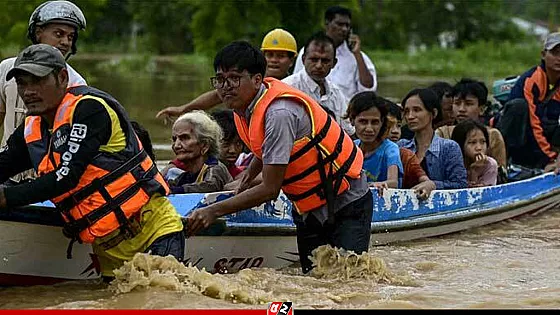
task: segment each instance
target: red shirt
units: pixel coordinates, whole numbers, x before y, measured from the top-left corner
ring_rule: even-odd
[[[402,147],[399,148],[401,161],[403,165],[404,176],[403,177],[402,188],[409,189],[413,187],[418,184],[421,177],[426,175],[425,171],[421,168],[420,162],[416,156],[411,150]]]

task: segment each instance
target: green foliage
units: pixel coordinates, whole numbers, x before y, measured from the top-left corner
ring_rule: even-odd
[[[490,82],[496,79],[520,74],[539,63],[541,44],[537,41],[527,43],[491,42],[478,42],[466,45],[463,49],[445,49],[433,47],[417,53],[398,52],[391,50],[374,50],[366,52],[375,64],[378,75],[382,77],[417,76],[428,76],[449,78],[474,77]],[[113,73],[120,76],[133,78],[146,75],[159,76],[167,76],[172,79],[184,77],[210,77],[212,73],[212,57],[203,55],[192,55],[159,56],[141,55],[131,55],[99,60],[93,60],[85,55],[76,55],[72,65],[80,65],[80,69],[85,69],[87,77],[87,69],[94,68],[96,72]]]
[[[482,41],[466,45],[463,49],[455,49],[429,48],[425,51],[411,54],[405,52],[385,51],[376,50],[367,52],[374,63],[379,76],[398,76],[402,75],[448,77],[475,77],[489,82],[495,79],[520,74],[539,63],[541,46],[540,42],[534,41],[528,43],[490,42]]]
[[[202,0],[196,4],[196,12],[193,16],[192,25],[193,38],[197,52],[213,56],[217,51],[230,42],[234,40],[246,40],[259,47],[263,37],[269,30],[279,26],[281,17],[279,12],[275,6],[271,5],[265,0],[256,0],[252,1],[240,0],[235,0],[219,2],[210,2]]]
[[[128,7],[133,16],[133,20],[143,26],[143,36],[146,38],[144,50],[157,54],[165,54],[189,51],[193,51],[193,45],[190,28],[191,20],[195,8],[193,1],[183,0],[171,0],[169,1],[128,1]]]
[[[37,6],[44,2],[43,0],[28,0],[24,1],[12,0],[4,0],[0,2],[0,42],[4,43],[0,53],[3,57],[13,54],[14,47],[17,47],[16,52],[32,43],[27,38],[29,18]],[[87,41],[89,33],[98,20],[101,16],[101,9],[106,6],[108,0],[78,0],[74,1],[85,14],[87,22],[87,27],[86,32],[80,32],[80,41]]]
[[[421,47],[440,46],[443,33],[454,39],[454,46],[461,48],[479,41],[498,42],[504,41],[523,42],[528,39],[509,21],[514,14],[557,23],[560,15],[560,1],[514,0],[287,0],[174,0],[158,1],[136,0],[73,0],[83,10],[88,23],[86,31],[80,33],[79,52],[128,52],[154,54],[199,53],[212,57],[222,47],[234,40],[247,40],[258,47],[267,32],[280,26],[292,33],[301,47],[312,33],[324,28],[324,12],[329,6],[340,5],[351,8],[354,32],[361,36],[363,47],[367,50],[404,50],[412,46]],[[0,40],[3,44],[0,50],[1,55],[11,54],[30,43],[26,38],[27,25],[30,14],[43,0],[0,0]]]

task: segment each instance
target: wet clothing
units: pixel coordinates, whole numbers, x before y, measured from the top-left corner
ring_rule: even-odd
[[[368,183],[381,182],[388,180],[388,170],[390,166],[397,166],[398,170],[398,188],[402,188],[403,170],[403,166],[400,158],[399,147],[389,139],[384,139],[376,150],[364,156],[364,161],[363,168],[366,174]],[[358,139],[353,141],[359,147],[362,141]]]
[[[557,151],[560,146],[560,87],[560,82],[548,82],[544,62],[521,75],[510,92],[508,102],[504,105],[504,109],[497,126],[504,136],[513,163],[531,167],[538,167],[542,168],[555,159],[558,155]]]
[[[30,155],[40,152],[36,146],[42,147],[42,138],[32,141],[28,136],[36,135],[35,128],[40,128],[40,136],[49,138],[48,158],[42,160],[37,170],[43,174],[34,181],[4,188],[7,207],[21,206],[51,199],[56,203],[60,201],[60,197],[66,195],[71,191],[77,192],[90,179],[85,174],[99,174],[99,168],[94,165],[104,157],[108,163],[104,166],[110,168],[112,159],[122,158],[128,161],[125,148],[132,144],[135,138],[134,144],[139,145],[136,137],[128,136],[131,131],[130,124],[123,123],[121,119],[126,119],[104,101],[96,97],[83,97],[73,104],[74,108],[67,125],[54,126],[55,134],[39,116],[28,116],[27,141],[31,144],[27,146],[23,123],[19,126],[9,139],[7,148],[0,153],[0,181],[16,173],[35,166]],[[179,215],[166,197],[159,192],[153,191],[147,195],[143,191],[145,181],[138,185],[143,195],[137,195],[145,202],[128,220],[130,224],[126,231],[134,230],[134,233],[126,234],[122,229],[106,230],[110,233],[93,238],[94,246],[102,248],[107,256],[113,257],[112,252],[125,248],[147,248],[151,242],[158,238],[174,232],[181,232],[183,228]],[[85,194],[86,200],[92,201],[71,206],[71,210],[62,216],[67,220],[76,215],[75,207],[83,207],[88,210],[98,204],[93,195]],[[114,181],[119,182],[123,179],[129,180],[138,169],[134,169]],[[71,102],[61,104],[56,116],[67,117],[63,112]],[[98,187],[114,194],[120,186],[102,186]],[[95,231],[102,231],[105,220],[92,223],[97,226]],[[88,94],[88,87],[78,87],[80,92],[70,96]],[[143,168],[152,162],[147,156],[143,158]],[[42,173],[50,162],[53,171]],[[132,253],[120,256],[125,260],[132,258]],[[161,177],[161,182],[166,186],[156,167],[154,175]],[[61,202],[59,210],[64,211],[66,203]],[[81,139],[78,146],[69,142]],[[117,208],[106,208],[114,214]],[[146,213],[159,213],[155,217]],[[75,195],[74,200],[83,200]],[[129,205],[123,205],[124,212]],[[115,163],[123,166],[125,162]],[[83,232],[79,238],[84,238]],[[136,192],[135,188],[129,191]],[[61,158],[64,162],[59,164]],[[39,125],[34,124],[39,121]]]
[[[214,157],[209,157],[198,172],[194,173],[189,172],[183,162],[176,159],[170,162],[168,166],[162,171],[163,176],[170,186],[171,192],[175,194],[194,193],[211,192],[222,191],[225,184],[226,184],[234,180],[225,165]]]
[[[337,196],[334,201],[333,213],[329,213],[328,206],[319,204],[312,210],[303,213],[293,206],[293,216],[297,231],[297,240],[303,272],[308,272],[312,267],[307,257],[317,246],[329,244],[359,253],[368,250],[372,216],[372,196],[367,184],[365,174],[361,169],[361,160],[357,178],[347,177],[348,188]],[[246,123],[251,122],[251,127],[257,121],[262,121],[263,127],[262,151],[260,154],[255,153],[255,158],[262,158],[263,165],[289,165],[292,158],[294,145],[298,144],[298,140],[309,136],[313,133],[310,112],[297,98],[276,98],[269,100],[265,112],[260,112],[262,120],[252,120],[255,113],[262,104],[258,102],[267,91],[267,86],[263,85],[251,104],[244,113],[236,113],[236,120],[244,119]],[[359,150],[350,139],[348,139],[353,149]],[[254,150],[258,145],[247,145]],[[340,128],[344,137],[348,137]],[[293,89],[286,85],[282,84],[286,88]],[[315,123],[320,121],[315,117]],[[337,123],[331,120],[332,125]]]
[[[314,216],[309,216],[306,220],[296,211],[292,211],[293,220],[296,226],[298,251],[300,258],[302,271],[306,273],[313,269],[312,262],[309,258],[312,254],[313,250],[322,245],[330,245],[335,247],[353,251],[358,254],[368,251],[371,234],[371,225],[373,209],[373,197],[370,191],[357,200],[341,208],[335,215],[335,224],[321,224]]]
[[[265,83],[244,114],[236,112],[235,119],[241,138],[257,157],[262,159],[263,164],[281,164],[288,165],[282,189],[300,213],[313,212],[326,204],[328,198],[339,194],[334,203],[336,209],[362,196],[363,192],[355,196],[353,191],[346,195],[352,181],[357,181],[361,179],[363,155],[350,138],[322,108],[311,98],[302,92],[272,78],[265,78]],[[316,147],[311,144],[310,136],[320,134],[315,140],[320,139],[321,149],[327,151],[319,156],[326,161],[332,160],[341,167],[345,166],[344,172],[328,167],[330,163],[324,164],[325,176],[332,170],[334,175],[341,174],[345,176],[335,180],[322,180],[321,172],[317,171],[321,163]],[[339,185],[338,193],[324,194],[322,189],[330,189],[323,184],[337,182]],[[330,154],[328,150],[340,150],[339,154]]]
[[[184,258],[185,248],[185,235],[180,224],[180,217],[175,208],[171,203],[168,198],[162,196],[156,195],[142,208],[138,224],[143,228],[134,238],[121,241],[115,246],[105,249],[112,244],[113,235],[97,240],[93,245],[93,251],[98,257],[100,263],[102,275],[110,277],[114,276],[113,270],[122,266],[124,262],[132,259],[136,253],[148,253],[149,251],[154,255],[166,256],[171,255],[181,262]]]
[[[420,162],[428,176],[435,184],[437,189],[458,189],[467,187],[467,173],[465,168],[461,149],[455,141],[442,138],[434,134],[430,146],[426,152],[424,159]],[[401,147],[408,149],[415,153],[417,151],[415,139],[408,140],[402,139],[396,143]]]

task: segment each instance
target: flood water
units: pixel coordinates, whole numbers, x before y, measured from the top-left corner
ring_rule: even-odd
[[[283,300],[292,301],[295,309],[358,309],[385,308],[536,308],[547,309],[560,307],[560,211],[551,210],[537,215],[531,215],[459,233],[395,245],[372,247],[368,253],[359,258],[359,265],[340,258],[337,264],[320,265],[313,275],[303,276],[298,268],[245,270],[234,274],[212,275],[194,268],[180,266],[175,262],[141,256],[131,264],[122,268],[120,277],[109,286],[99,282],[70,282],[46,286],[0,288],[0,309],[40,308],[45,309],[94,308],[143,309],[179,308],[266,309],[266,302]],[[191,99],[204,88],[207,78],[151,76],[124,77],[88,72],[90,84],[107,91],[121,101],[132,117],[146,126],[158,148],[169,145],[170,129],[154,118],[158,110],[167,105],[181,104]],[[379,80],[379,94],[399,99],[411,88],[432,83],[432,78],[383,78]],[[157,151],[159,159],[164,161],[172,156],[167,149]],[[333,258],[337,254],[333,249],[325,248],[318,254]],[[81,64],[76,64],[76,69],[82,73]]]
[[[193,268],[179,267],[173,272],[164,272],[171,269],[151,260],[138,263],[135,270],[126,270],[122,279],[109,286],[95,282],[69,282],[50,286],[16,287],[0,289],[0,309],[25,308],[67,309],[71,308],[168,309],[218,308],[223,309],[265,309],[268,301],[292,301],[295,309],[450,308],[533,308],[548,309],[560,307],[560,232],[558,225],[560,212],[551,210],[534,216],[530,215],[517,219],[454,234],[396,245],[373,247],[362,259],[369,268],[357,268],[350,264],[323,266],[318,275],[304,277],[297,268],[244,270],[236,274],[211,275]],[[140,272],[144,263],[162,272]]]

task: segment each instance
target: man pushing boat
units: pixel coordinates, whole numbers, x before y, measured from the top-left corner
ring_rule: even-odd
[[[73,242],[91,243],[100,261],[103,276],[113,277],[113,271],[140,251],[163,256],[172,255],[179,260],[183,259],[185,242],[182,223],[174,207],[166,197],[169,189],[154,163],[144,150],[124,109],[114,98],[105,92],[83,85],[67,89],[69,76],[65,59],[59,49],[46,44],[37,44],[28,47],[19,54],[12,69],[7,73],[7,81],[15,77],[18,93],[27,107],[27,117],[8,139],[7,145],[0,154],[0,181],[4,182],[11,176],[33,167],[39,176],[35,181],[5,187],[0,186],[0,210],[50,200],[54,203],[65,221],[63,232],[71,241],[67,251],[70,257]]]
[[[187,233],[194,236],[199,230],[209,227],[218,217],[256,206],[277,198],[281,189],[293,204],[292,216],[297,229],[297,241],[301,265],[304,273],[309,272],[313,267],[309,257],[314,249],[325,244],[354,251],[359,254],[368,250],[370,237],[373,202],[362,167],[364,157],[352,140],[315,100],[306,94],[274,78],[265,78],[266,60],[260,50],[243,41],[235,41],[223,48],[214,59],[215,76],[210,80],[226,106],[234,110],[236,125],[242,139],[255,156],[243,177],[235,196],[194,211],[187,218]],[[263,182],[251,188],[247,187],[261,170]]]

